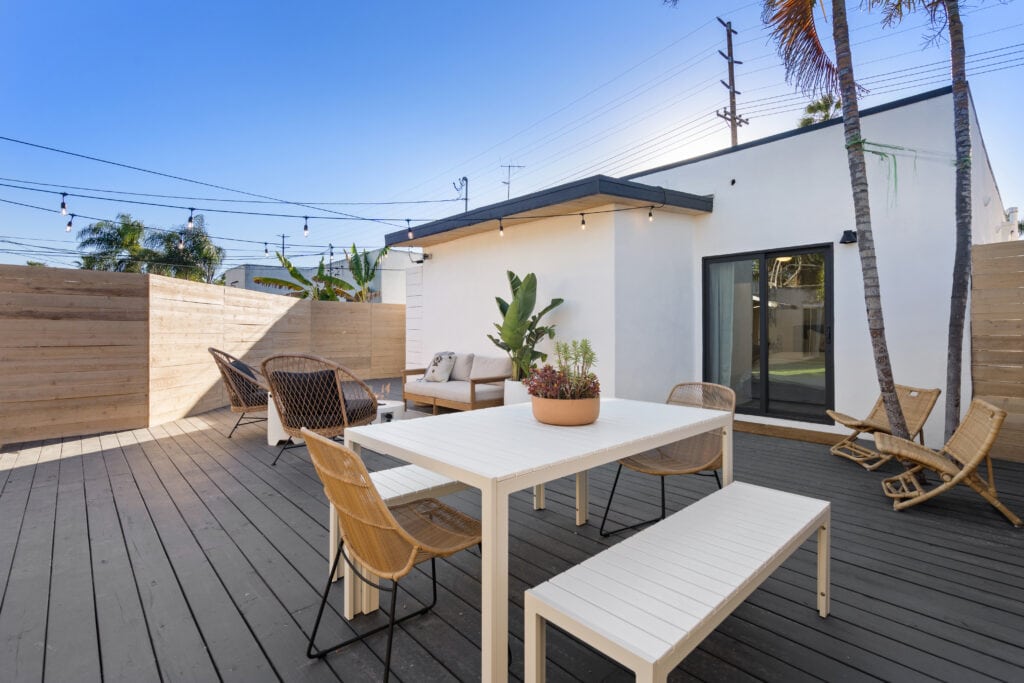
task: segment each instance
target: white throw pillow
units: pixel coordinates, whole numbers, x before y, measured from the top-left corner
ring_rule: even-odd
[[[474,353],[458,353],[455,357],[455,363],[450,375],[449,379],[453,381],[469,381],[474,359]]]
[[[441,352],[434,355],[428,366],[423,380],[430,382],[444,382],[448,381],[455,363],[455,354],[452,352]]]
[[[511,359],[507,357],[502,358],[498,358],[479,356],[475,356],[471,373],[471,379],[487,378],[492,377],[510,377],[512,369]]]

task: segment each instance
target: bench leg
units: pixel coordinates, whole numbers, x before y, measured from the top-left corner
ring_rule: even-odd
[[[817,554],[818,563],[817,572],[817,604],[820,617],[827,617],[830,611],[830,518],[826,517],[825,521],[819,528]]]
[[[583,471],[576,474],[576,525],[581,526],[587,524],[588,519],[589,501],[589,477],[587,471]]]
[[[545,509],[546,504],[545,499],[545,484],[537,484],[533,490],[533,510],[540,510]]]
[[[524,679],[525,683],[544,683],[546,676],[546,620],[535,611],[530,595],[525,595],[524,646]]]

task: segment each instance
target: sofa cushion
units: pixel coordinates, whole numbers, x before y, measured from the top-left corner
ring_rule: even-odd
[[[474,360],[474,353],[458,353],[455,358],[455,362],[449,380],[466,381],[470,379],[472,367]]]
[[[466,381],[450,381],[443,383],[409,382],[404,386],[407,394],[468,403],[470,396],[470,383]],[[502,399],[505,385],[501,384],[480,384],[476,386],[476,401]]]
[[[455,354],[452,352],[440,352],[435,354],[429,364],[423,377],[424,382],[446,382],[448,381],[455,363]]]
[[[512,363],[510,358],[506,357],[499,358],[482,356],[477,355],[474,359],[470,378],[474,379],[494,377],[510,377],[512,373]]]

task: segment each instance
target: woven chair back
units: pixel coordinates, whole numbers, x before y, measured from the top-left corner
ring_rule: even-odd
[[[266,409],[268,400],[266,387],[262,384],[253,368],[239,359],[221,350],[211,347],[207,349],[213,357],[224,383],[232,409],[236,412],[240,411],[246,412]]]
[[[298,436],[301,429],[306,428],[328,437],[341,435],[347,427],[371,423],[376,417],[377,404],[375,396],[368,386],[343,367],[329,360],[317,356],[301,354],[285,354],[268,357],[262,364],[263,374],[270,386],[283,429],[292,436]]]
[[[987,455],[999,432],[1007,413],[992,404],[977,398],[971,402],[968,412],[944,448],[944,452],[957,460],[965,467],[976,467]]]
[[[895,389],[907,426],[909,436],[913,438],[922,430],[941,392],[940,389],[926,389],[904,385],[896,384]],[[865,422],[873,424],[889,426],[889,422],[883,399],[880,395]]]
[[[720,430],[696,435],[687,439],[662,447],[659,451],[679,463],[685,463],[696,470],[712,470],[721,468],[722,446],[722,435]],[[677,405],[735,412],[735,393],[731,388],[712,383],[693,382],[677,384],[671,391],[665,403]],[[662,473],[654,468],[651,473]]]
[[[702,382],[680,383],[672,389],[666,401],[669,404],[704,408],[735,412],[735,393],[731,388],[718,384]]]
[[[307,431],[304,435],[313,464],[324,486],[325,494],[338,513],[342,537],[350,554],[373,573],[384,578],[395,579],[405,575],[412,567],[419,550],[400,526],[377,491],[363,462],[357,454],[343,445]]]

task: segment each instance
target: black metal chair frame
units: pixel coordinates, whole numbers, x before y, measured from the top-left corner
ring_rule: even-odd
[[[344,539],[339,542],[338,549],[322,598],[312,632],[309,637],[307,652],[307,657],[311,659],[323,659],[328,655],[350,644],[364,640],[366,637],[387,629],[388,633],[386,649],[384,683],[389,680],[394,626],[416,616],[428,613],[437,603],[436,557],[431,559],[432,599],[430,604],[397,619],[395,617],[399,581],[395,580],[390,588],[374,582],[365,577],[344,551]],[[314,642],[339,563],[342,557],[360,580],[378,590],[391,593],[391,597],[387,623],[328,647],[320,649],[315,647]]]
[[[244,423],[243,420],[248,413],[242,412],[234,426],[230,431],[227,437],[230,439],[237,428],[242,425],[253,424],[267,421],[267,417],[249,417]]]
[[[666,502],[665,479],[666,475],[660,475],[661,501],[661,516],[630,525],[621,527],[610,531],[605,531],[606,522],[610,508],[623,467],[623,465],[619,464],[600,527],[599,532],[602,537],[607,537],[617,533],[641,527],[665,519],[666,515]],[[714,475],[719,489],[723,488],[717,469],[710,472],[695,472],[699,476],[709,476]],[[681,475],[671,475],[674,476],[683,476]]]

